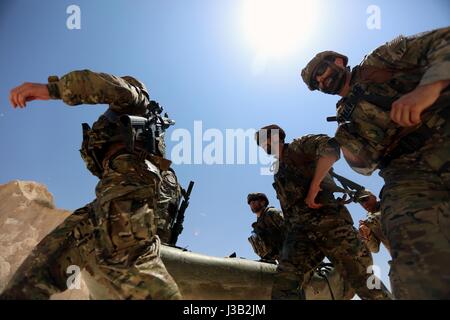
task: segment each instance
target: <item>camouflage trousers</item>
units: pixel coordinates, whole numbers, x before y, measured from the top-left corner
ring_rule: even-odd
[[[361,299],[390,299],[390,294],[378,278],[374,282],[381,285],[368,288],[369,277],[375,278],[367,269],[372,265],[372,256],[363,243],[359,240],[357,232],[353,226],[351,216],[344,206],[337,205],[335,206],[325,206],[317,210],[312,210],[304,206],[296,206],[289,210],[287,221],[287,232],[272,290],[272,299],[302,299],[302,287],[305,283],[305,275],[312,271],[326,257],[330,260],[346,282],[354,289]]]
[[[391,285],[395,299],[450,299],[450,168],[449,164],[450,156],[450,141],[447,137],[446,142],[442,141],[415,153],[393,161],[387,168],[380,172],[385,181],[382,197],[382,215],[381,219],[383,231],[390,243],[392,257],[390,275]],[[421,158],[420,153],[426,155]],[[431,161],[440,159],[444,161]]]
[[[154,221],[154,210],[157,199],[159,184],[158,169],[148,162],[138,161],[134,156],[125,154],[117,157],[111,161],[96,188],[97,199],[87,206],[77,210],[41,241],[19,268],[0,297],[4,299],[48,299],[52,294],[64,291],[71,285],[70,280],[73,270],[85,270],[94,286],[90,293],[94,298],[97,287],[102,289],[102,298],[109,299],[181,299],[178,287],[167,271],[159,255],[160,245]]]

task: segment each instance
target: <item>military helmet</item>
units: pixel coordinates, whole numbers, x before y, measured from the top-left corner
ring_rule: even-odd
[[[262,200],[266,201],[266,205],[270,204],[269,203],[269,201],[267,197],[264,193],[249,193],[247,197],[247,202],[249,205],[251,201],[256,200]]]
[[[121,78],[126,81],[133,86],[138,88],[146,95],[149,100],[150,98],[149,93],[147,89],[143,83],[133,77],[129,76],[122,76]]]
[[[314,79],[313,78],[314,73],[315,69],[319,66],[322,61],[326,60],[333,61],[337,58],[342,58],[344,61],[344,66],[347,66],[348,62],[348,57],[339,53],[332,51],[324,51],[319,53],[307,64],[305,68],[303,68],[301,72],[301,76],[303,80],[310,90],[313,91],[318,88],[312,84]]]

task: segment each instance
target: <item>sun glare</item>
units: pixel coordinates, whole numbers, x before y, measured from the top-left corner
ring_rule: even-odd
[[[245,39],[254,49],[257,55],[262,55],[268,57],[282,57],[293,53],[300,48],[311,34],[314,27],[313,24],[316,13],[313,1],[301,0],[244,0],[242,19]]]

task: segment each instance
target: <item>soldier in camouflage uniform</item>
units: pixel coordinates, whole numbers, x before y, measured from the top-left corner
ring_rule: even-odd
[[[327,182],[322,185],[323,189],[319,197],[321,204],[315,209],[309,208],[306,202],[307,191],[310,184],[314,183],[313,178],[316,167],[321,165],[321,160],[330,157],[336,160],[339,156],[339,149],[334,140],[324,135],[308,135],[285,144],[285,133],[278,125],[270,125],[259,130],[256,135],[257,142],[267,153],[275,156],[278,160],[275,165],[274,186],[284,214],[285,226],[287,231],[272,291],[272,299],[300,299],[304,283],[304,275],[312,270],[326,257],[330,260],[346,282],[350,284],[362,299],[389,299],[389,293],[384,286],[379,289],[370,289],[367,285],[368,277],[373,275],[368,274],[368,267],[372,265],[372,256],[365,246],[359,239],[350,214],[345,207],[336,200],[333,195],[335,184],[331,176],[327,175]],[[318,260],[317,254],[322,254]]]
[[[367,220],[359,220],[359,233],[361,238],[371,252],[375,253],[379,252],[379,248],[381,243],[385,246],[388,251],[390,251],[390,247],[387,239],[382,230],[380,218],[381,217],[380,202],[379,200],[378,202],[376,196],[369,191],[365,190],[365,195],[358,200],[358,201],[365,210],[367,210]]]
[[[167,271],[160,257],[160,240],[156,233],[158,227],[165,228],[164,217],[154,217],[171,203],[172,192],[165,195],[160,193],[177,189],[176,177],[169,167],[171,161],[164,159],[164,136],[157,137],[158,152],[149,155],[137,141],[133,151],[125,147],[124,138],[118,118],[122,115],[146,116],[152,102],[143,84],[130,76],[120,77],[84,70],[71,72],[59,79],[52,75],[47,85],[26,83],[12,90],[10,100],[14,107],[25,107],[27,101],[35,100],[60,99],[72,106],[83,104],[108,104],[109,108],[93,125],[92,129],[83,123],[84,140],[80,152],[89,170],[100,179],[96,187],[96,200],[85,207],[77,210],[41,241],[20,267],[2,294],[1,299],[48,299],[52,294],[63,291],[69,287],[67,269],[72,265],[85,270],[108,290],[110,299],[181,299],[178,287]]]
[[[392,260],[390,277],[394,295],[397,299],[450,299],[450,293],[450,211],[450,124],[449,120],[450,106],[450,28],[446,27],[410,37],[401,36],[369,53],[360,64],[351,70],[347,65],[347,57],[332,51],[321,52],[302,70],[302,78],[311,90],[318,90],[343,97],[337,104],[337,120],[339,124],[335,137],[340,146],[347,161],[355,171],[367,175],[378,169],[385,182],[381,197],[382,227],[391,247]],[[312,197],[318,192],[317,188],[310,192]]]
[[[257,221],[252,224],[253,229],[252,234],[248,239],[252,246],[255,253],[260,257],[262,262],[275,263],[279,262],[285,238],[286,232],[284,221],[283,213],[273,207],[269,206],[269,201],[266,195],[262,193],[250,193],[247,198],[247,203],[250,205],[251,211],[257,215]],[[312,265],[316,265],[321,268],[324,256],[320,251],[317,251],[315,257],[311,255]],[[315,272],[316,268],[312,269],[309,273],[305,273],[303,281],[305,285],[308,285]],[[305,293],[302,287],[301,293],[299,293],[300,297],[305,297]]]
[[[279,256],[284,240],[285,231],[283,213],[273,207],[269,206],[269,201],[266,195],[262,193],[250,193],[247,197],[247,201],[252,211],[257,217],[257,221],[252,224],[253,231],[251,237],[248,239],[252,246],[255,253],[264,261],[274,262],[275,260],[279,260]]]

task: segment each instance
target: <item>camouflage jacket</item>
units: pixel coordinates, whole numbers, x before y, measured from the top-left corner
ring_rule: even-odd
[[[281,159],[276,164],[276,171],[273,186],[275,189],[284,214],[288,218],[291,207],[296,206],[307,208],[304,201],[308,192],[310,183],[314,175],[317,161],[320,157],[328,155],[335,155],[338,159],[340,155],[338,146],[333,139],[325,135],[321,134],[319,135],[307,135],[297,139],[294,139],[291,143],[285,144]],[[321,185],[323,190],[318,196],[319,202],[325,204],[335,201],[332,194],[336,185],[332,177],[328,174]]]
[[[371,252],[376,253],[379,251],[380,243],[384,245],[388,251],[390,251],[390,247],[387,239],[382,231],[381,223],[380,219],[381,213],[380,211],[373,213],[367,211],[367,218],[364,223],[370,230],[370,234],[368,239],[364,241],[368,248]]]
[[[149,97],[144,91],[125,80],[126,77],[118,77],[103,73],[98,73],[87,70],[82,70],[78,71],[73,71],[65,75],[60,79],[56,76],[50,76],[48,86],[51,98],[56,99],[62,99],[67,105],[74,106],[84,104],[108,104],[110,109],[116,112],[121,113],[137,115],[143,115],[149,102]]]
[[[252,235],[249,239],[256,254],[265,260],[278,260],[279,256],[284,240],[285,231],[283,213],[273,207],[267,207],[264,211],[252,225],[253,229]]]
[[[401,96],[413,90],[419,85],[427,85],[437,81],[450,79],[450,28],[449,27],[409,37],[400,36],[388,43],[378,48],[364,58],[361,64],[353,69],[352,73],[350,93],[337,103],[337,115],[340,125],[336,132],[335,137],[342,148],[366,162],[361,167],[357,167],[349,162],[354,170],[365,175],[369,175],[380,166],[381,161],[391,147],[398,141],[402,128],[390,120],[390,114],[391,104]],[[446,123],[445,135],[449,135],[448,117],[449,91],[448,87],[441,95],[440,99],[423,115],[422,120],[429,128],[440,128]],[[450,159],[450,147],[443,147],[443,158]],[[442,114],[447,109],[447,114]]]

